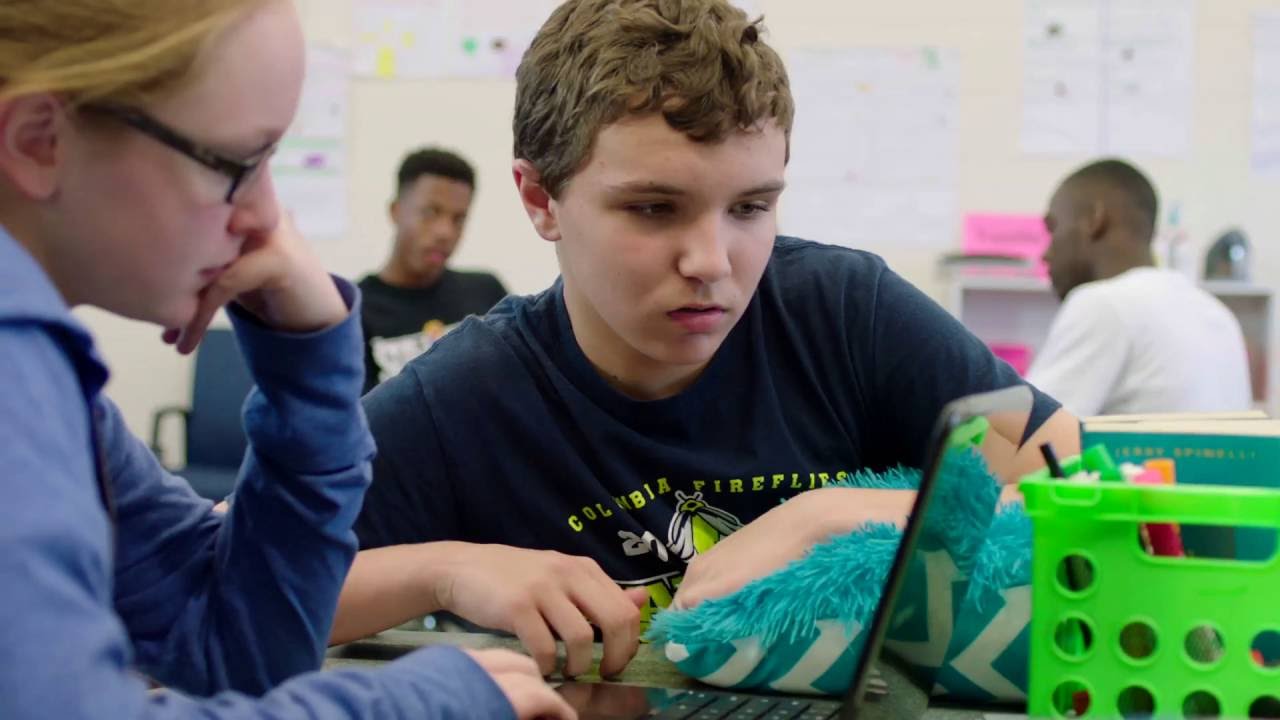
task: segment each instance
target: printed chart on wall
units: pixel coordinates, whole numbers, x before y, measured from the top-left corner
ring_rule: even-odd
[[[308,51],[307,75],[296,119],[272,160],[271,167],[277,193],[283,205],[293,216],[302,235],[311,240],[336,239],[346,234],[348,222],[345,146],[350,64],[349,53],[334,48],[314,47]]]
[[[536,32],[557,4],[556,0],[355,0],[353,69],[358,76],[386,79],[442,78],[511,79],[523,54]]]
[[[918,48],[856,48],[794,51],[787,59],[797,112],[787,177],[789,186],[781,204],[781,230],[785,233],[828,243],[875,250],[884,247],[940,248],[953,244],[956,230],[956,159],[959,62],[955,51]]]
[[[1190,144],[1193,90],[1195,0],[1025,0],[1022,150],[1032,153],[1057,154],[1146,154],[1170,157],[1184,155]]]
[[[1254,52],[1252,126],[1251,168],[1255,176],[1271,180],[1280,180],[1280,11],[1261,11],[1254,14],[1253,48]]]

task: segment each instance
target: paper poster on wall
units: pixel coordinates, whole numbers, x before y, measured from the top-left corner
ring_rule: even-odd
[[[357,75],[382,79],[411,78],[513,78],[520,60],[535,34],[558,4],[557,0],[354,0],[355,43],[354,68]]]
[[[1024,30],[1022,147],[1027,152],[1050,153],[1093,153],[1100,136],[1102,87],[1099,69],[1101,61],[1101,9],[1097,0],[1052,0],[1026,2]]]
[[[1255,176],[1268,179],[1280,180],[1280,11],[1258,11],[1253,18],[1253,88],[1251,134],[1251,170]]]
[[[559,3],[555,0],[463,0],[452,3],[456,18],[450,38],[452,44],[449,75],[455,77],[482,78],[512,78],[524,53],[539,29]]]
[[[788,187],[781,204],[781,231],[832,244],[871,249],[891,247],[938,248],[954,244],[959,55],[954,51],[915,47],[898,49],[864,48],[796,51],[788,56],[788,67],[797,109],[788,170]]]
[[[353,6],[353,42],[352,68],[358,76],[385,79],[424,78],[442,75],[445,58],[443,53],[447,40],[446,31],[449,9],[447,0],[355,0]]]
[[[277,193],[283,205],[292,215],[301,233],[310,240],[338,239],[347,232],[348,222],[345,145],[349,88],[350,53],[333,48],[313,47],[308,51],[307,72],[297,117],[272,160],[271,167]]]
[[[1194,49],[1194,0],[1163,0],[1157,4],[1142,0],[1025,0],[1022,150],[1033,153],[1070,154],[1148,154],[1173,157],[1185,154],[1190,144]]]
[[[1105,93],[1102,152],[1114,154],[1144,154],[1174,157],[1184,155],[1190,147],[1192,108],[1194,92],[1195,9],[1194,0],[1162,0],[1155,4],[1148,0],[1109,0],[1107,7],[1103,85]]]

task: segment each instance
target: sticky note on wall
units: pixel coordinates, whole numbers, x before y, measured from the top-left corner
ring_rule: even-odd
[[[375,75],[379,78],[386,79],[390,79],[396,77],[396,55],[393,49],[386,47],[378,48],[377,54]]]

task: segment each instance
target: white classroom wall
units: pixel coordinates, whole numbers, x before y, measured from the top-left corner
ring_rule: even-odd
[[[347,153],[351,229],[345,238],[316,242],[316,249],[331,271],[355,278],[378,267],[390,247],[390,227],[386,213],[396,167],[405,150],[425,143],[457,149],[478,167],[479,186],[468,230],[454,265],[493,269],[514,292],[534,292],[546,286],[557,273],[552,247],[532,233],[509,180],[513,81],[432,81],[359,79],[352,82]],[[1020,151],[1024,0],[759,0],[773,44],[779,48],[931,45],[958,50],[960,65],[956,202],[961,213],[973,211],[1040,213],[1056,182],[1088,156],[1031,156]],[[1199,0],[1196,13],[1195,88],[1190,152],[1178,159],[1133,157],[1155,180],[1163,200],[1178,199],[1198,259],[1209,241],[1227,226],[1244,227],[1254,244],[1254,281],[1273,287],[1280,283],[1280,183],[1249,177],[1253,10],[1280,7],[1280,0]],[[146,436],[154,409],[188,402],[191,365],[159,342],[159,330],[82,309],[113,372],[108,391],[135,432]],[[904,249],[887,236],[870,248],[937,300],[946,297],[945,283],[935,270],[936,251]],[[351,0],[301,0],[309,40],[349,47]],[[958,220],[950,243],[959,243]]]

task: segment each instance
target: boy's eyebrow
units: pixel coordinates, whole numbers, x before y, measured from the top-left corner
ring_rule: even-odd
[[[606,191],[612,194],[637,193],[676,196],[688,195],[687,191],[679,187],[658,182],[648,181],[631,181],[605,187]],[[759,195],[781,192],[785,187],[785,182],[781,180],[770,181],[740,193],[740,197]]]
[[[638,193],[679,196],[687,194],[685,190],[675,186],[652,181],[641,180],[622,183],[605,187],[606,191],[612,194]]]
[[[777,193],[781,192],[786,186],[785,180],[776,180],[768,182],[745,191],[740,194],[741,197]]]

